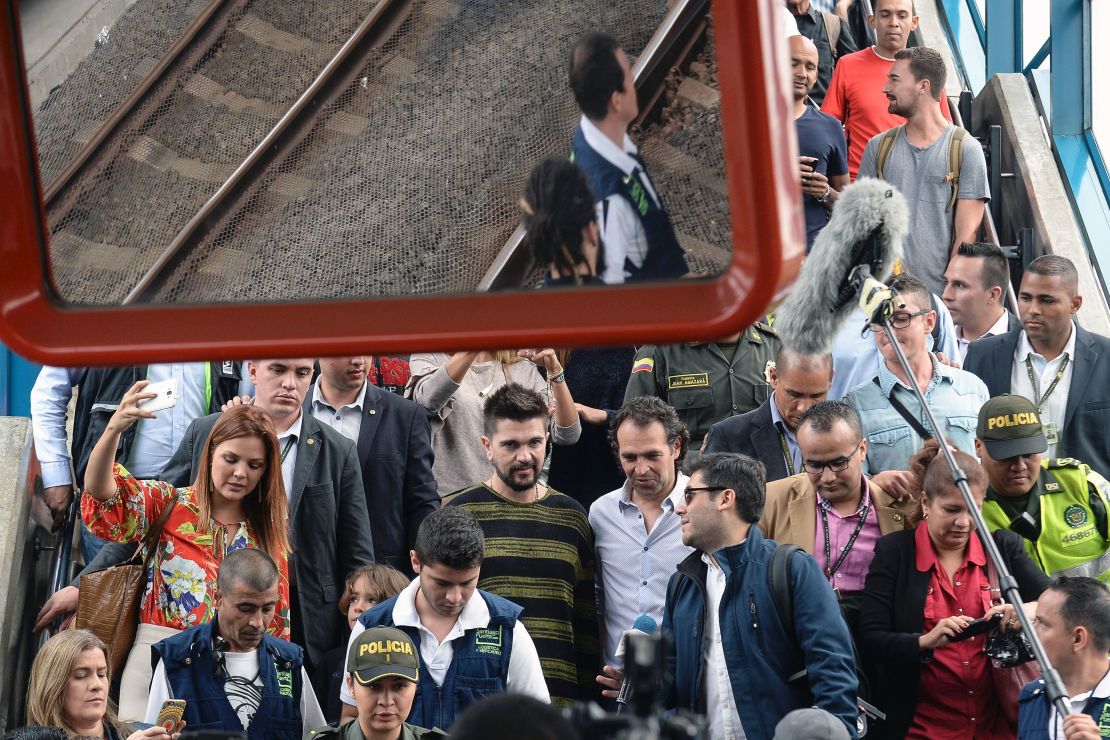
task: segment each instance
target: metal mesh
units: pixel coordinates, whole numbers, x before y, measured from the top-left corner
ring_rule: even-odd
[[[73,186],[69,197],[50,211],[51,261],[56,284],[64,299],[76,303],[118,303],[171,240],[265,135],[376,4],[376,0],[243,0],[231,4],[223,26],[188,50],[172,74],[153,90],[129,120],[113,151],[100,158]],[[91,108],[95,92],[67,83],[52,98],[51,109],[59,111]],[[130,12],[149,13],[157,11],[158,2],[138,0]],[[69,159],[50,150],[50,140],[40,142],[43,160]]]
[[[247,207],[231,215],[170,277],[155,301],[278,300],[472,291],[519,221],[518,199],[530,167],[546,156],[566,156],[578,114],[566,83],[565,56],[575,39],[591,29],[617,29],[621,43],[629,50],[641,50],[665,14],[664,3],[639,0],[546,0],[454,3],[446,0],[418,0],[403,27],[365,67],[359,80],[326,111],[311,134],[282,162],[256,182]]]

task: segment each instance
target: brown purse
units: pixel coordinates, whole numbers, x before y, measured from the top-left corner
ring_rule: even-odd
[[[162,512],[143,540],[143,547],[138,549],[128,562],[102,570],[82,575],[80,579],[79,598],[74,623],[75,628],[89,630],[104,642],[108,649],[108,660],[112,675],[118,675],[125,663],[135,639],[141,602],[146,583],[146,573],[161,534],[177,502],[176,498]],[[141,562],[136,560],[144,552]]]

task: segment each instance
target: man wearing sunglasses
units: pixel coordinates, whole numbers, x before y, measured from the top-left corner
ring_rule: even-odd
[[[862,433],[859,414],[844,401],[826,401],[813,405],[802,418],[796,433],[802,458],[803,472],[768,484],[766,506],[757,526],[765,536],[782,544],[795,544],[812,555],[839,598],[846,620],[854,633],[858,621],[859,599],[878,539],[882,536],[909,527],[907,509],[911,508],[910,500],[898,500],[862,473],[862,464],[869,446]]]
[[[908,469],[909,458],[930,438],[945,440],[968,454],[974,454],[974,440],[979,408],[990,398],[985,384],[972,373],[940,363],[928,350],[927,339],[937,318],[932,309],[928,290],[920,279],[908,272],[890,278],[886,284],[897,294],[895,311],[891,319],[892,336],[880,325],[874,324],[870,327],[882,358],[877,375],[850,391],[845,399],[858,411],[867,443],[865,471],[875,474],[883,471]],[[941,429],[933,429],[910,384],[918,386]],[[907,376],[896,354],[896,344],[905,356],[912,372]]]

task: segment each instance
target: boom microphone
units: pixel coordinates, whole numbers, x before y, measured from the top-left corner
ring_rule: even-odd
[[[629,654],[629,636],[637,633],[648,635],[655,633],[658,627],[657,623],[650,615],[642,614],[635,621],[631,630],[625,633],[622,637],[619,653],[624,654]],[[618,712],[627,704],[631,691],[631,678],[627,659],[626,659],[625,664],[625,674],[616,700],[618,704]]]
[[[862,178],[845,188],[832,212],[830,221],[817,237],[791,292],[780,308],[775,326],[787,347],[802,354],[828,354],[839,327],[856,309],[856,299],[866,283],[868,292],[874,292],[878,283],[887,278],[902,255],[902,243],[908,227],[908,209],[904,197],[888,183],[873,178]]]

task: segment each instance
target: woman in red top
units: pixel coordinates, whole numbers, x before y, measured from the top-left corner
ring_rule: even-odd
[[[934,440],[912,458],[911,467],[922,481],[921,520],[915,531],[895,532],[880,539],[866,582],[861,613],[860,648],[876,665],[877,675],[871,677],[875,705],[887,714],[887,720],[878,724],[877,737],[940,740],[993,740],[1014,737],[1016,728],[1010,725],[996,697],[988,659],[983,652],[984,634],[952,642],[975,619],[1002,612],[1004,628],[1015,628],[1013,606],[1000,604],[1000,595],[991,591],[987,557],[964,499],[954,482]],[[1035,601],[1049,580],[1026,554],[1018,535],[1000,530],[992,535],[1026,602]],[[956,461],[966,474],[978,506],[986,496],[987,478],[980,464],[971,456],[956,450]]]
[[[150,645],[161,639],[215,618],[214,591],[219,564],[227,552],[245,547],[257,547],[266,551],[280,567],[279,601],[270,632],[286,640],[289,636],[288,505],[281,470],[282,455],[272,421],[266,412],[251,406],[232,407],[219,418],[202,450],[203,463],[192,486],[178,489],[163,481],[138,481],[113,459],[122,433],[138,420],[155,416],[139,407],[139,403],[155,395],[142,391],[149,381],[139,381],[126,393],[89,457],[81,515],[89,529],[99,537],[119,542],[141,542],[168,507],[172,507],[151,558],[136,639],[121,677],[120,716],[126,721],[141,721],[145,713],[151,674]]]

